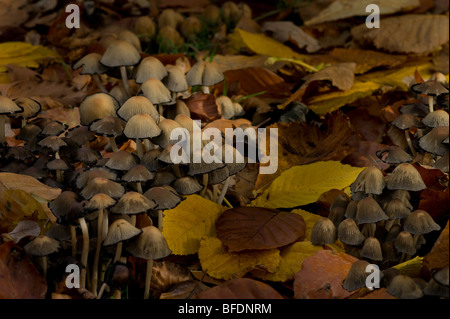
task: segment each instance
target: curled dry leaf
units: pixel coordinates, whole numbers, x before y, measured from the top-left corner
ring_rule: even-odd
[[[188,281],[193,279],[193,278],[188,269],[182,265],[166,261],[159,262],[155,260],[152,268],[151,289],[153,293],[158,292],[167,292],[173,286],[179,283]],[[144,270],[140,273],[145,274]]]
[[[271,249],[287,245],[304,238],[305,228],[305,223],[302,217],[299,215],[287,212],[280,212],[276,210],[259,207],[236,207],[226,211],[217,219],[216,228],[217,236],[224,244],[230,252],[237,252],[249,249]]]
[[[352,88],[354,80],[354,76],[356,63],[340,63],[330,66],[310,75],[309,75],[304,78],[306,81],[303,83],[302,88],[306,88],[311,82],[316,81],[326,80],[331,81],[332,85],[336,87],[341,90],[348,90]]]
[[[446,226],[442,231],[439,237],[433,246],[430,252],[424,257],[423,262],[423,271],[429,276],[435,271],[443,268],[444,267],[449,265],[449,223],[447,222]]]
[[[196,92],[190,97],[184,101],[188,107],[191,113],[193,118],[199,119],[203,121],[210,122],[220,118],[219,110],[215,98],[212,94],[204,94],[200,92]]]
[[[262,282],[248,278],[239,278],[237,279],[233,279],[215,287],[209,289],[203,292],[198,295],[198,299],[283,299],[281,295],[274,289],[270,286]]]
[[[2,185],[7,189],[14,190],[22,190],[31,194],[36,197],[46,201],[50,201],[56,198],[60,193],[62,189],[53,188],[44,184],[40,182],[36,179],[30,176],[21,174],[9,173],[4,172],[0,174],[0,190]]]
[[[167,292],[161,294],[159,299],[195,299],[199,293],[210,288],[199,281],[193,280],[188,280],[186,281],[180,282],[176,284]]]
[[[39,226],[36,222],[29,220],[23,220],[25,221],[20,221],[18,222],[16,227],[9,233],[8,233],[13,239],[15,243],[19,242],[21,239],[29,236],[38,237],[41,232],[41,230]]]

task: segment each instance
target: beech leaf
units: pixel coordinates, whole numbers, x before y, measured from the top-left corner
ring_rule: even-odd
[[[305,77],[305,83],[301,86],[304,88],[308,86],[311,82],[316,81],[326,80],[331,81],[332,85],[336,87],[341,90],[348,90],[352,88],[354,80],[354,76],[356,64],[354,63],[340,63],[333,65]]]

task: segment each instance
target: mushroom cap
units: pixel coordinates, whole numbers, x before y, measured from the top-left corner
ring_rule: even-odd
[[[390,123],[399,129],[404,130],[405,130],[409,129],[413,127],[420,127],[421,125],[420,121],[414,116],[410,114],[402,114],[393,121]]]
[[[247,164],[244,157],[236,148],[229,144],[225,143],[222,147],[222,160],[228,168],[230,176],[238,173],[243,170],[246,166]]]
[[[150,171],[153,172],[158,170],[164,167],[166,165],[160,161],[158,159],[162,152],[161,149],[157,148],[159,149],[155,149],[147,151],[142,158],[140,162],[142,164]]]
[[[228,167],[227,166],[223,166],[225,167],[219,168],[208,173],[208,184],[213,185],[221,183],[227,179],[230,176]]]
[[[367,194],[371,194],[380,195],[385,187],[386,184],[384,176],[381,170],[374,166],[372,166],[365,169],[359,174],[354,182],[351,186],[352,192],[364,192]]]
[[[61,225],[63,224],[53,223],[49,228],[45,234],[47,236],[51,238],[55,239],[59,241],[65,241],[70,239],[71,237],[70,229],[68,225]]]
[[[442,285],[436,282],[435,278],[431,278],[430,280],[423,289],[423,292],[425,295],[442,297],[448,299],[449,297],[449,287],[447,286]]]
[[[126,245],[125,249],[129,252],[134,256],[140,258],[148,260],[160,259],[169,256],[171,252],[163,235],[161,231],[157,228],[153,226],[147,226],[142,229],[142,233],[137,237]]]
[[[322,245],[331,244],[337,241],[337,230],[334,224],[330,219],[323,217],[317,221],[314,225],[312,229],[310,240],[313,245]]]
[[[78,220],[81,218],[84,218],[85,215],[87,215],[87,211],[85,209],[85,201],[77,202],[79,201],[73,201],[68,210],[65,218],[70,224],[74,224],[74,225],[78,224]]]
[[[67,133],[66,132],[66,137],[71,139],[72,140],[80,146],[84,144],[86,142],[90,142],[96,139],[96,137],[95,133],[90,131],[88,126],[86,126],[81,125],[69,129]]]
[[[403,200],[396,198],[394,198],[384,205],[384,210],[388,216],[390,220],[396,219],[400,219],[407,218],[411,212],[410,209],[407,208]]]
[[[163,186],[153,187],[147,190],[143,195],[147,197],[148,199],[152,200],[157,204],[157,208],[163,210],[171,209],[176,207],[183,199],[181,196],[179,196],[175,189],[167,185]]]
[[[75,192],[71,191],[62,191],[56,198],[49,203],[49,207],[52,212],[54,215],[58,220],[60,222],[64,221],[66,215],[70,207],[73,203],[78,201],[80,199],[79,196]]]
[[[417,286],[413,279],[407,276],[403,275],[398,275],[393,278],[391,282],[387,288],[387,292],[392,295],[401,299],[418,299],[423,297],[423,293],[421,289]]]
[[[116,170],[125,171],[129,170],[134,166],[138,164],[138,158],[133,154],[129,152],[125,151],[118,151],[113,154],[105,164],[106,167],[112,169]]]
[[[126,41],[133,45],[138,52],[141,52],[142,50],[140,40],[137,35],[133,32],[129,30],[125,29],[125,30],[120,31],[117,36],[117,39],[120,40]]]
[[[24,140],[25,141],[29,141],[27,142],[34,140],[42,131],[42,130],[39,126],[32,124],[26,124],[25,126],[21,128],[20,132],[17,134],[16,139]]]
[[[170,8],[168,8],[163,10],[160,14],[158,18],[158,28],[160,29],[166,26],[171,26],[171,27],[176,29],[181,24],[184,19],[183,15]]]
[[[162,80],[167,75],[167,71],[163,64],[160,60],[154,57],[150,56],[143,59],[142,60],[139,65],[135,77],[136,83],[141,84],[150,78],[154,78],[158,80]]]
[[[401,189],[411,191],[419,191],[425,189],[426,187],[420,174],[417,170],[412,164],[406,163],[401,163],[394,169],[392,173],[387,182],[387,188],[390,190],[397,190]]]
[[[357,206],[359,202],[359,200],[351,200],[347,206],[345,214],[345,216],[347,219],[351,219],[355,221],[356,221]]]
[[[446,153],[446,154],[439,159],[433,164],[433,168],[439,169],[446,173],[449,173],[449,152]]]
[[[186,80],[185,74],[183,73],[182,69],[174,65],[167,65],[166,68],[168,74],[163,80],[164,85],[172,92],[181,92],[185,91],[189,89],[189,86]]]
[[[136,114],[128,120],[124,130],[124,134],[129,138],[135,139],[139,139],[150,138],[158,136],[161,134],[161,130],[153,119],[149,114]]]
[[[118,109],[117,113],[119,117],[128,122],[134,115],[141,114],[147,114],[151,116],[156,123],[160,121],[160,116],[158,112],[150,100],[144,96],[132,96],[124,102],[122,106]]]
[[[23,146],[13,146],[8,149],[5,155],[6,160],[7,159],[14,158],[14,159],[24,161],[31,158],[34,158],[35,156],[34,154]]]
[[[201,126],[200,128],[197,124],[197,122],[192,121],[191,117],[184,114],[177,114],[174,119],[175,123],[176,122],[182,127],[186,129],[191,133],[193,132],[194,127],[201,130]]]
[[[363,199],[358,202],[357,207],[356,220],[358,224],[375,223],[382,220],[388,220],[388,217],[382,209],[376,200],[370,197],[368,197]]]
[[[125,126],[125,122],[122,119],[115,116],[107,116],[107,117],[95,121],[91,123],[89,129],[97,134],[102,136],[115,137],[122,135]]]
[[[408,163],[412,162],[412,159],[411,155],[406,152],[401,148],[397,146],[388,146],[390,147],[384,150],[378,151],[377,152],[377,156],[384,162],[388,164],[391,164]],[[387,157],[386,155],[383,159],[383,155],[387,152]]]
[[[334,223],[335,227],[339,227],[337,226],[345,219],[345,215],[346,209],[342,207],[335,207],[332,209],[330,209],[330,213],[328,214],[328,218]]]
[[[130,66],[138,64],[141,59],[141,57],[137,49],[130,43],[126,41],[122,40],[114,40],[107,48],[100,61],[104,65],[109,67]]]
[[[365,239],[361,252],[361,256],[373,260],[379,261],[383,260],[381,245],[379,241],[379,240],[374,237],[369,237]]]
[[[47,124],[42,131],[41,134],[49,136],[57,136],[61,134],[66,131],[67,127],[67,125],[55,120]]]
[[[219,69],[215,62],[199,61],[192,66],[190,70],[186,74],[186,80],[189,86],[199,85],[206,86],[211,86],[223,81],[224,75]]]
[[[183,177],[178,179],[173,183],[173,187],[179,194],[186,195],[190,195],[196,193],[197,193],[203,189],[203,186],[200,185],[197,180],[191,177]]]
[[[404,253],[411,256],[415,254],[416,252],[416,248],[414,244],[414,240],[412,234],[406,231],[401,231],[397,236],[394,242],[394,245],[398,252]]]
[[[134,32],[139,36],[145,39],[142,41],[148,41],[155,35],[156,29],[156,25],[154,21],[151,17],[147,16],[141,16],[137,18],[137,19],[134,26]]]
[[[345,279],[344,279],[342,287],[348,291],[353,291],[366,286],[366,282],[367,274],[366,269],[370,262],[363,260],[359,260],[354,262],[350,268],[348,273]]]
[[[124,219],[116,219],[109,227],[108,232],[103,243],[104,247],[105,246],[113,245],[130,239],[137,236],[143,232],[134,226],[129,222]]]
[[[337,229],[338,237],[340,241],[346,244],[351,245],[357,246],[361,244],[362,244],[365,239],[364,235],[361,233],[358,227],[353,219],[351,219],[347,218],[340,223]]]
[[[445,155],[446,152],[448,152],[448,147],[443,144],[444,139],[449,136],[449,128],[444,126],[435,127],[429,132],[425,135],[419,140],[419,146],[424,150],[431,153],[441,156]]]
[[[89,182],[91,180],[97,177],[101,177],[107,179],[114,180],[117,178],[117,174],[113,171],[107,168],[103,167],[95,167],[97,168],[92,168],[81,173],[77,178],[76,182],[76,186],[79,190],[80,189],[84,188]]]
[[[5,96],[0,95],[0,115],[6,115],[10,116],[16,114],[14,113],[19,113],[23,112],[24,109],[11,99]]]
[[[40,235],[34,239],[24,246],[24,250],[28,255],[40,257],[45,256],[58,251],[60,245],[58,240],[51,238],[45,235]]]
[[[160,79],[156,78],[147,78],[141,85],[141,90],[143,95],[154,104],[163,104],[171,102],[172,96],[171,98],[171,93],[167,87],[163,83]]]
[[[144,165],[140,164],[133,166],[126,174],[122,176],[122,180],[128,182],[145,182],[154,178],[155,174],[149,171]]]
[[[159,44],[160,48],[168,49],[180,47],[184,43],[184,39],[181,35],[177,30],[177,29],[172,27],[172,26],[167,25],[161,28],[160,27],[157,38],[157,43]]]
[[[190,16],[189,16],[183,20],[180,26],[180,29],[181,33],[186,40],[194,40],[197,33],[198,34],[201,30],[202,26],[202,22],[201,21],[197,16],[192,15]]]
[[[444,267],[433,274],[433,278],[438,284],[443,285],[447,287],[449,286],[449,266],[447,265],[448,266]]]
[[[90,198],[90,200],[86,203],[85,207],[88,209],[98,210],[101,209],[106,209],[112,207],[116,202],[115,200],[108,195],[103,193],[99,193]]]
[[[92,165],[96,163],[97,163],[98,160],[102,158],[100,153],[96,150],[94,150],[88,147],[82,147],[77,150],[77,153],[75,159],[88,165]]]
[[[222,95],[216,98],[216,102],[219,107],[221,113],[223,118],[228,119],[232,119],[235,115],[235,109],[232,100],[227,96]]]
[[[430,127],[436,127],[443,126],[448,127],[449,125],[449,115],[446,111],[442,110],[436,110],[430,113],[422,119],[422,123],[427,126]]]
[[[48,136],[38,142],[38,145],[52,149],[53,152],[57,152],[62,146],[67,146],[67,144],[62,138],[55,136]]]
[[[204,9],[203,16],[207,24],[215,24],[220,22],[221,16],[220,8],[218,6],[211,4]]]
[[[92,198],[95,195],[99,193],[103,193],[108,195],[113,198],[118,198],[122,197],[125,191],[124,187],[120,184],[110,180],[100,177],[96,177],[90,180],[83,189],[82,189],[80,193],[83,198],[88,199]]]
[[[437,96],[443,94],[447,94],[449,93],[448,89],[444,87],[441,83],[435,80],[429,80],[422,83],[419,83],[412,86],[411,89],[415,92],[420,94],[424,94],[433,96]]]
[[[28,119],[37,116],[39,112],[40,112],[42,108],[40,103],[37,101],[33,99],[24,97],[21,97],[14,100],[14,101],[17,105],[23,109],[23,112],[19,113],[16,118],[23,119]]]
[[[422,210],[415,210],[407,217],[403,226],[404,230],[414,235],[421,235],[426,234],[432,231],[437,231],[441,229],[441,228],[426,211]]]
[[[80,73],[81,75],[88,74],[92,75],[95,74],[102,74],[108,71],[110,69],[109,68],[99,62],[101,61],[102,55],[98,53],[89,53],[74,64],[73,69],[75,70],[81,68],[83,68],[82,69]]]
[[[423,103],[419,102],[420,103],[406,104],[400,107],[399,111],[403,114],[410,114],[414,116],[422,117],[426,116],[429,112],[429,110],[428,106]]]
[[[65,161],[61,159],[55,159],[47,163],[47,169],[52,170],[60,170],[64,171],[69,169],[69,168]]]
[[[172,172],[168,171],[161,171],[161,170],[156,172],[155,177],[152,183],[152,186],[155,187],[160,186],[169,185],[177,179],[177,178]]]
[[[89,126],[93,122],[104,118],[108,116],[116,116],[116,111],[119,107],[118,101],[112,96],[102,92],[98,92],[88,96],[81,102],[79,110],[80,116],[80,121],[81,125]]]
[[[173,120],[169,119],[163,119],[159,122],[158,126],[160,130],[160,135],[154,138],[152,138],[152,142],[156,144],[165,149],[166,148],[171,144],[175,144],[177,140],[171,140],[171,132],[175,129],[181,128],[180,124]]]
[[[118,201],[116,205],[112,209],[111,207],[111,212],[117,214],[123,214],[130,215],[142,213],[148,211],[146,210],[154,209],[156,206],[155,202],[149,199],[143,195],[137,192],[129,191],[124,194]]]
[[[341,194],[336,195],[333,200],[330,206],[330,211],[337,207],[341,207],[345,209],[344,210],[346,209],[350,201],[351,201],[349,196],[348,195],[344,193],[339,193]]]

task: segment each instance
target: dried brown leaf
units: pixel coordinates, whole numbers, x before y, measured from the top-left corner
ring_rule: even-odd
[[[326,80],[331,82],[333,86],[334,86],[341,90],[347,90],[353,87],[354,80],[354,76],[356,63],[340,63],[330,66],[310,75],[309,75],[304,78],[306,81],[302,84],[302,88],[306,88],[311,82],[315,81],[319,81]]]
[[[283,299],[281,295],[274,289],[270,286],[262,282],[248,278],[239,278],[230,280],[222,284],[209,289],[199,294],[197,298],[200,299]]]

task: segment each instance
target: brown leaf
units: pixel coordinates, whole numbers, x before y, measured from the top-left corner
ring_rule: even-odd
[[[196,92],[190,97],[184,101],[190,110],[192,114],[193,119],[197,118],[203,121],[210,122],[220,118],[219,110],[215,98],[212,94],[204,94],[200,92]]]
[[[216,223],[216,228],[217,236],[227,247],[229,252],[237,252],[249,249],[270,249],[284,246],[304,238],[306,225],[303,219],[300,215],[286,212],[278,212],[277,210],[258,207],[237,207],[226,211],[220,216]]]
[[[303,82],[302,88],[306,88],[311,82],[324,80],[331,81],[332,85],[336,87],[341,90],[346,90],[350,89],[353,85],[354,80],[354,76],[356,64],[352,62],[353,63],[339,63],[325,68],[304,78],[306,80],[304,84]]]
[[[262,282],[248,278],[239,278],[237,279],[233,279],[200,293],[197,298],[200,299],[283,299],[281,295],[274,289],[270,286]]]
[[[24,191],[48,201],[55,199],[60,193],[61,189],[52,188],[40,182],[36,179],[30,176],[26,175],[11,173],[4,173],[0,173],[0,190],[2,185],[8,189],[12,190],[16,189]]]
[[[431,188],[437,190],[443,190],[448,189],[447,187],[449,179],[448,178],[448,174],[445,173],[439,169],[429,168],[423,166],[416,163],[414,163],[413,166],[417,169],[421,176],[425,184],[428,188]]]
[[[0,299],[44,299],[47,290],[47,286],[45,278],[39,274],[36,268],[27,257],[15,257],[11,252],[13,245],[12,241],[1,245],[0,246]]]
[[[352,140],[347,143],[355,150],[347,156],[341,162],[352,166],[361,167],[369,167],[375,165],[381,169],[386,169],[390,167],[389,164],[387,164],[378,159],[375,152],[385,149],[389,146],[379,143],[370,141]]]
[[[430,252],[424,257],[423,262],[423,272],[429,277],[433,272],[442,268],[449,265],[449,223],[447,221],[446,227],[442,231],[440,235]]]
[[[316,214],[326,217],[329,215],[330,211],[330,207],[335,197],[341,194],[346,194],[344,191],[336,189],[332,189],[328,191],[320,195],[320,196],[316,202],[317,208]]]
[[[153,292],[165,292],[169,290],[172,286],[178,283],[193,279],[193,278],[188,269],[182,265],[170,262],[164,261],[162,262],[154,261],[152,276],[151,288]]]
[[[449,215],[449,204],[450,206],[449,197],[449,189],[447,188],[444,190],[438,190],[427,188],[421,192],[420,196],[420,200],[418,209],[424,210],[430,214],[435,220],[439,220]]]
[[[208,289],[209,287],[196,280],[188,280],[186,281],[180,282],[176,284],[167,292],[160,295],[160,299],[195,299],[199,293]]]
[[[345,279],[352,264],[359,259],[344,253],[338,253],[328,250],[319,250],[318,252],[304,260],[302,269],[296,274],[294,282],[294,298],[299,299],[341,299],[349,296],[350,292],[341,287],[344,279]]]

